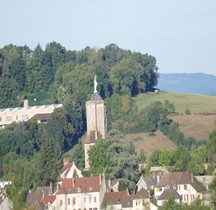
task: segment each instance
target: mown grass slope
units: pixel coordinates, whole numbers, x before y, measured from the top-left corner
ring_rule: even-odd
[[[135,100],[139,109],[142,109],[148,106],[152,103],[156,101],[160,101],[163,102],[167,100],[171,102],[175,105],[176,109],[176,112],[181,113],[185,113],[185,110],[188,109],[190,110],[191,114],[208,113],[215,113],[216,115],[216,96],[197,95],[177,93],[166,92],[162,92],[162,91],[158,94],[152,93],[144,94],[140,94],[139,96],[135,98]]]
[[[143,109],[148,106],[155,101],[159,101],[163,102],[166,100],[168,100],[174,104],[176,108],[177,115],[168,116],[171,119],[179,123],[180,129],[184,134],[187,137],[191,136],[198,140],[206,140],[210,132],[216,129],[216,97],[214,96],[197,95],[177,93],[165,92],[160,92],[159,94],[151,93],[145,94],[141,94],[137,97],[135,99],[139,110]],[[135,145],[138,154],[142,149],[145,153],[147,157],[154,151],[152,150],[165,148],[172,150],[176,149],[176,145],[172,142],[165,136],[161,132],[157,131],[154,136],[149,136],[148,134],[144,133],[126,135],[126,139],[131,139]],[[186,116],[185,109],[189,109],[191,114]],[[211,115],[207,114],[211,112]]]

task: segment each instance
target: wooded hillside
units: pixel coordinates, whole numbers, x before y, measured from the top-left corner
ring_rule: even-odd
[[[110,44],[104,48],[98,49],[87,47],[83,50],[79,51],[74,51],[68,50],[57,42],[50,42],[43,50],[39,44],[33,51],[27,46],[20,46],[8,45],[0,50],[0,108],[13,107],[20,106],[22,102],[23,98],[28,98],[31,106],[35,104],[34,100],[36,97],[36,104],[42,104],[54,102],[59,102],[64,103],[72,95],[86,99],[88,95],[92,93],[93,89],[93,78],[95,74],[98,76],[98,91],[103,98],[111,95],[115,93],[122,95],[127,94],[134,96],[138,94],[152,89],[157,83],[158,76],[157,71],[156,60],[153,56],[119,48],[116,44]]]

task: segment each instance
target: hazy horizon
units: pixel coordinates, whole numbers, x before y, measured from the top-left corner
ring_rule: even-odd
[[[216,34],[216,1],[212,0],[195,0],[174,2],[170,0],[158,1],[135,0],[103,1],[96,0],[90,1],[83,0],[79,1],[67,0],[60,1],[56,0],[37,1],[17,0],[6,1],[0,0],[1,4],[1,8],[0,19],[1,17],[0,49],[6,45],[11,44],[19,46],[27,45],[33,50],[39,43],[43,48],[52,41],[56,41],[69,50],[82,50],[87,46],[99,48],[103,48],[112,43],[117,44],[120,48],[137,52],[147,53],[156,57],[159,69],[158,73],[203,73],[216,75],[215,62],[214,54],[216,50],[216,44],[215,40]]]

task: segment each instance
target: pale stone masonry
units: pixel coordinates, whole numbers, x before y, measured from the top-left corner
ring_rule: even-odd
[[[85,168],[87,169],[89,168],[88,153],[89,150],[92,145],[94,145],[97,139],[104,139],[107,133],[107,128],[106,111],[106,107],[104,101],[101,97],[97,91],[97,84],[96,77],[95,75],[94,82],[94,92],[92,95],[90,100],[86,102],[86,107],[87,127],[87,138],[84,145],[85,153]]]

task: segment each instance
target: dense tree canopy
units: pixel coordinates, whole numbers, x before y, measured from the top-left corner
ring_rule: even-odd
[[[95,145],[91,147],[89,151],[89,155],[90,171],[95,174],[104,173],[111,179],[119,179],[130,191],[134,190],[135,184],[138,180],[139,173],[138,170],[138,158],[135,149],[134,145],[130,142],[124,140],[124,136],[120,131],[116,130],[111,130],[107,135],[106,139],[102,140],[98,140]],[[94,152],[97,151],[97,153]]]
[[[57,42],[52,42],[47,44],[44,51],[39,43],[33,51],[26,46],[7,45],[0,50],[0,93],[1,99],[0,107],[3,108],[11,106],[19,106],[23,97],[30,97],[38,92],[51,91],[46,100],[63,102],[65,97],[69,94],[79,95],[84,94],[86,98],[92,91],[93,86],[92,79],[96,73],[98,76],[98,90],[103,97],[107,97],[114,93],[122,95],[128,94],[134,96],[138,94],[152,89],[157,83],[158,76],[157,72],[156,59],[151,55],[132,52],[128,50],[123,50],[113,43],[107,46],[98,50],[88,47],[80,51],[72,51],[68,50]],[[43,101],[38,102],[43,103]]]

